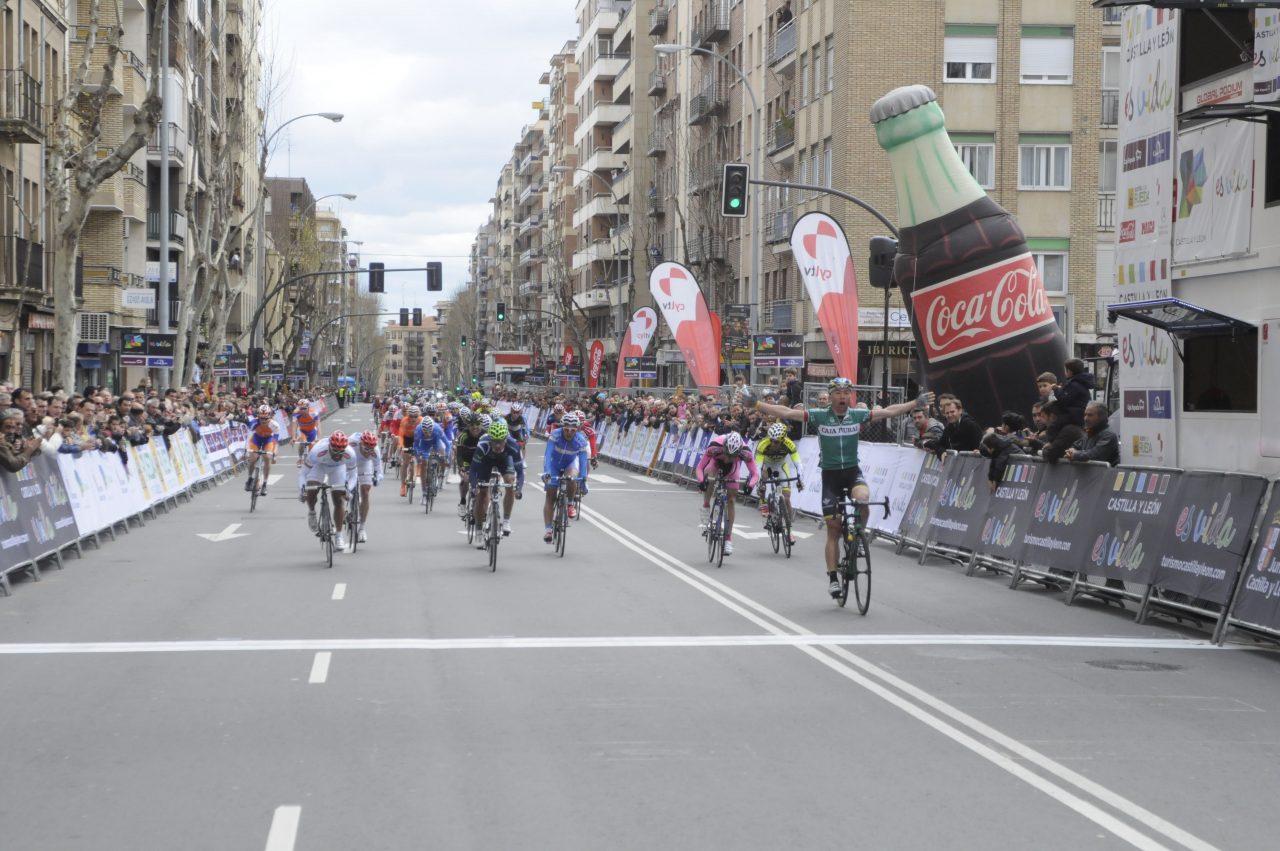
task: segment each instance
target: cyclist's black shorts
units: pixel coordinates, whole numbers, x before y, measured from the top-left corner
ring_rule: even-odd
[[[858,486],[868,486],[859,467],[854,467],[836,470],[821,469],[822,493],[822,507],[824,518],[830,518],[837,515],[845,493]]]

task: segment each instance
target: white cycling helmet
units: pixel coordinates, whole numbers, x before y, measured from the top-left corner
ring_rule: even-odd
[[[736,432],[730,432],[725,436],[724,447],[728,454],[733,455],[741,451],[743,444],[743,440],[740,434]]]
[[[258,414],[266,416],[272,414],[273,410],[270,406],[265,404],[260,406],[257,410]]]
[[[422,420],[420,424],[425,430],[429,430],[433,429],[435,422],[431,416],[427,415],[428,416],[423,416]]]
[[[581,427],[581,421],[576,413],[570,412],[564,414],[561,420],[561,426],[565,428],[572,428],[576,429]]]
[[[420,407],[417,405],[411,405],[408,409],[408,416],[421,416],[422,412]]]
[[[487,431],[492,426],[492,418],[487,414],[481,414],[479,418],[479,422],[482,428]]]
[[[775,422],[768,427],[768,434],[769,438],[776,441],[782,439],[786,433],[787,429],[781,422]]]

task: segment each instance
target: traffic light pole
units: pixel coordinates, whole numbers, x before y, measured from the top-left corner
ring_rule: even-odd
[[[755,185],[801,190],[805,190],[837,197],[852,203],[868,212],[881,222],[891,233],[896,240],[899,236],[898,230],[881,212],[871,205],[855,196],[830,187],[781,181],[773,181],[756,178],[752,178],[748,182]]]
[[[286,289],[289,285],[303,281],[311,278],[329,275],[368,274],[368,268],[349,270],[329,270],[303,273],[283,280],[264,294],[251,319],[248,329],[251,341],[255,339],[259,324],[262,320],[266,307],[274,297]],[[434,270],[430,263],[428,266],[390,269],[382,269],[383,272],[412,272]],[[250,384],[255,386],[257,378],[257,372],[253,371],[250,376]],[[263,342],[264,350],[266,342],[264,337]]]

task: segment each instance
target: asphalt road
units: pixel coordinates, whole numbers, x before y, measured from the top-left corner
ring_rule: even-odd
[[[467,546],[452,501],[427,518],[386,483],[375,491],[369,543],[326,569],[293,490],[292,464],[252,516],[239,482],[223,485],[36,582],[22,581],[0,604],[0,850],[217,849],[884,849],[1275,848],[1274,791],[1280,787],[1280,656],[1266,646],[1209,647],[1206,635],[1083,602],[1067,608],[1055,592],[1009,589],[998,577],[970,578],[941,560],[921,566],[876,544],[874,598],[866,618],[828,599],[816,526],[787,561],[759,538],[759,515],[740,507],[737,550],[720,569],[708,566],[696,525],[697,494],[602,465],[562,560],[540,541],[540,491],[529,486],[491,574],[484,553]],[[364,427],[362,406],[331,416],[324,429]]]

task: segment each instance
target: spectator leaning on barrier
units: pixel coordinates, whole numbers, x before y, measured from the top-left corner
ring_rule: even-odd
[[[1015,441],[1010,437],[994,430],[990,430],[983,436],[979,449],[982,455],[991,459],[988,474],[989,488],[993,493],[1001,480],[1011,457],[1021,450]]]
[[[1073,358],[1065,362],[1065,368],[1068,379],[1053,392],[1061,404],[1068,421],[1075,426],[1083,426],[1085,408],[1092,398],[1094,386],[1093,377],[1082,360]]]
[[[916,447],[928,451],[936,451],[939,443],[943,439],[944,429],[943,423],[929,416],[928,411],[923,409],[915,409],[912,413],[905,442],[909,442]]]
[[[983,434],[981,426],[973,416],[964,412],[961,400],[952,394],[944,394],[939,397],[939,407],[946,422],[942,440],[938,447],[939,451],[950,449],[958,452],[969,451],[976,451],[979,447]]]
[[[23,422],[26,415],[21,409],[9,408],[0,413],[0,466],[10,472],[16,473],[25,467],[34,456],[40,452],[42,442],[37,438],[22,439]]]
[[[1054,396],[1050,396],[1043,406],[1043,413],[1049,417],[1050,423],[1044,434],[1046,442],[1040,454],[1047,463],[1055,463],[1065,456],[1066,451],[1074,446],[1076,442],[1085,436],[1081,428],[1071,423],[1061,401]]]
[[[1118,465],[1120,459],[1119,438],[1109,427],[1109,412],[1103,404],[1098,402],[1090,402],[1086,408],[1084,414],[1084,436],[1076,441],[1070,449],[1066,450],[1065,456],[1068,461],[1075,462],[1102,461],[1112,466]]]

